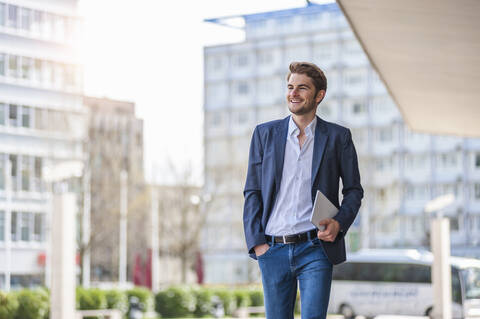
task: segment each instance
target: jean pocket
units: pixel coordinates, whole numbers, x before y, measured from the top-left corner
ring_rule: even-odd
[[[268,242],[269,248],[266,252],[261,255],[257,256],[257,259],[260,259],[264,257],[269,255],[274,247],[275,246],[273,246],[269,243]]]

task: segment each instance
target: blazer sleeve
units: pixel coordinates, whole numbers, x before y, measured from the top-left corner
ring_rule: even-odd
[[[351,132],[347,129],[342,139],[342,146],[340,158],[340,176],[342,180],[343,187],[342,191],[343,197],[339,211],[334,218],[339,222],[341,230],[344,236],[353,222],[359,210],[364,192],[360,182],[360,178],[357,155],[352,139]]]
[[[266,243],[264,231],[262,224],[263,205],[262,190],[262,172],[263,150],[260,133],[258,127],[254,129],[250,147],[246,182],[244,190],[244,199],[245,197],[243,215],[244,229],[247,247],[252,258],[255,258],[255,253],[253,248],[258,245]]]

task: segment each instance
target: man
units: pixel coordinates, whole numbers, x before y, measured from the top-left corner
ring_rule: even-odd
[[[248,169],[245,189],[244,228],[249,255],[258,261],[262,276],[267,319],[293,319],[293,314],[298,282],[300,289],[302,319],[326,318],[332,277],[332,266],[346,260],[344,237],[348,229],[353,222],[359,209],[363,195],[358,168],[357,157],[349,129],[325,121],[316,116],[317,107],[326,94],[327,81],[323,72],[315,64],[303,62],[292,62],[289,67],[286,99],[291,115],[285,119],[259,124],[254,131],[250,148]],[[320,221],[326,229],[320,231],[309,222],[314,199],[318,189],[340,210],[333,218]],[[343,199],[340,206],[338,197],[340,177],[343,185]]]

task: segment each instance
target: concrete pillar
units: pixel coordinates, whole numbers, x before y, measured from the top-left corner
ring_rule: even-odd
[[[76,284],[75,271],[76,266],[75,259],[76,246],[75,243],[75,223],[76,201],[75,195],[70,193],[53,194],[53,206],[51,232],[52,239],[51,256],[51,269],[52,273],[51,282],[51,311],[50,318],[54,319],[75,318],[75,288]]]
[[[431,229],[431,246],[434,257],[434,261],[432,267],[432,284],[434,300],[433,313],[433,318],[438,319],[452,319],[452,306],[451,283],[450,249],[450,243],[449,222],[448,218],[441,217],[437,217],[432,220]]]

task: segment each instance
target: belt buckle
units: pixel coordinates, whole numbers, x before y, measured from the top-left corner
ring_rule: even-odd
[[[283,241],[284,244],[288,244],[295,243],[295,241],[287,241],[287,237],[288,237],[287,235],[283,235],[282,237]]]

